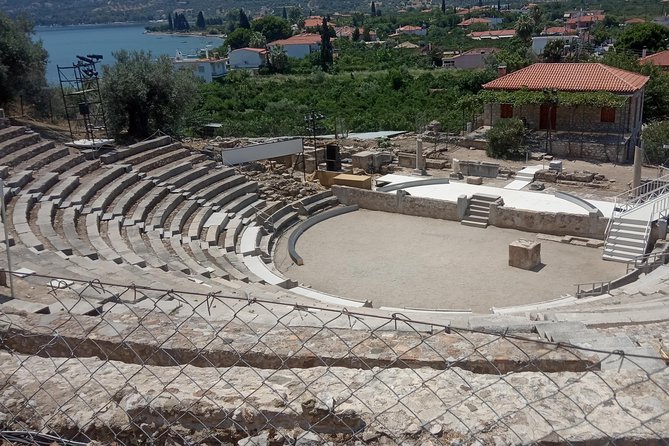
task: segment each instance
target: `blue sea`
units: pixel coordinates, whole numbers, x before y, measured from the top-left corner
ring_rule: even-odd
[[[150,51],[153,56],[165,55],[174,56],[178,50],[185,54],[195,54],[197,50],[204,48],[208,45],[217,47],[223,44],[223,39],[213,36],[200,37],[196,36],[145,34],[145,24],[111,24],[107,25],[85,25],[62,27],[36,27],[34,39],[41,39],[44,47],[49,52],[49,59],[47,69],[47,81],[52,84],[58,84],[58,77],[57,66],[70,66],[77,61],[76,55],[99,54],[103,56],[102,64],[114,64],[112,53],[121,49]]]

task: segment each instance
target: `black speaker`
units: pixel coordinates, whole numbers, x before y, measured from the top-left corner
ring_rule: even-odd
[[[326,147],[325,159],[326,161],[326,169],[329,171],[341,171],[341,160],[339,150],[339,146],[336,144],[327,144]]]
[[[79,113],[82,115],[89,115],[90,113],[89,103],[85,102],[80,102],[78,105],[79,109]]]

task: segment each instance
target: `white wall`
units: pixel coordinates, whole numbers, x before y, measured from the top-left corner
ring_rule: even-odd
[[[245,69],[243,68],[251,69],[260,67],[264,62],[264,57],[259,52],[240,49],[231,51],[228,55],[230,68],[235,69]]]

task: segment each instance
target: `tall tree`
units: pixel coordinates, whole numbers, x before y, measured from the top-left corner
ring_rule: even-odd
[[[534,27],[534,22],[529,16],[525,15],[521,15],[518,19],[515,26],[516,33],[519,38],[526,43],[530,41],[533,33]]]
[[[206,28],[206,22],[202,11],[199,11],[196,22],[196,27],[201,30]]]
[[[329,67],[333,61],[332,48],[330,38],[330,32],[327,20],[324,16],[320,32],[321,36],[321,53],[320,57],[321,67],[324,71],[328,71]]]
[[[362,34],[363,41],[367,42],[371,41],[371,35],[368,27],[365,27],[363,30],[363,36]]]
[[[168,16],[168,29],[170,30],[174,30],[174,26],[173,22],[172,13],[169,13]]]
[[[250,22],[246,14],[243,9],[244,8],[240,8],[239,19],[239,26],[240,28],[249,29],[251,28]]]
[[[447,12],[446,11],[446,1],[444,0],[442,0],[441,7],[442,14],[443,13]]]
[[[228,34],[225,42],[232,50],[236,49],[250,46],[250,42],[253,36],[253,32],[251,30],[240,27],[229,33]]]
[[[616,49],[629,50],[640,53],[644,48],[651,52],[663,50],[667,48],[667,38],[669,38],[669,29],[661,25],[654,23],[641,23],[625,27],[616,41]]]
[[[31,38],[33,31],[33,25],[24,18],[13,20],[0,11],[0,106],[5,105],[18,96],[23,95],[29,98],[38,96],[41,92],[42,87],[46,86],[45,72],[48,55],[42,46],[41,42],[34,42]]]
[[[288,18],[286,7],[284,5],[282,12],[282,18],[285,20],[289,19]]]
[[[376,16],[376,6],[374,1],[372,1],[371,4],[371,14],[372,16]]]
[[[268,42],[289,37],[293,34],[289,22],[276,16],[268,15],[261,18],[253,20],[251,23],[251,29],[262,34]]]
[[[155,61],[150,53],[142,51],[130,52],[123,50],[112,54],[117,62],[113,65],[103,67],[101,91],[105,106],[108,128],[115,137],[121,136],[126,130],[129,137],[135,139],[142,139],[157,130],[174,133],[178,132],[184,120],[197,102],[198,82],[191,71],[175,68],[169,58],[163,55]]]
[[[360,31],[358,27],[355,27],[354,31],[353,31],[351,36],[351,40],[355,42],[359,41],[361,36]]]

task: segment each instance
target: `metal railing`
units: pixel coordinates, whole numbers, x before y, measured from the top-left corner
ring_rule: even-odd
[[[635,209],[662,195],[669,193],[669,174],[668,174],[652,180],[635,188],[615,196],[614,216],[616,213],[622,216],[634,209]]]
[[[212,293],[208,294],[33,275],[20,279],[35,286],[32,300],[5,302],[0,309],[0,438],[12,444],[56,444],[76,446],[92,443],[175,445],[216,444],[245,445],[413,445],[536,444],[569,445],[596,444],[628,445],[669,444],[669,373],[660,355],[578,347],[567,343],[550,342],[537,334],[496,327],[479,330],[394,314],[342,309]],[[30,301],[32,309],[41,304],[47,314],[26,312],[20,304]]]

